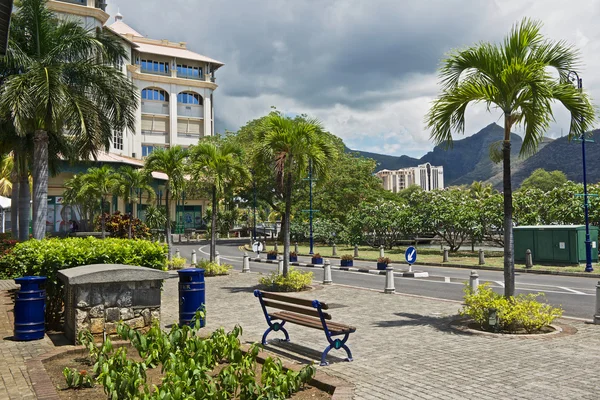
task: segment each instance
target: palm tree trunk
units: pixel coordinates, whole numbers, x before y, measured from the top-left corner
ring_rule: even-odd
[[[510,114],[505,115],[505,135],[503,145],[503,167],[504,211],[504,269],[505,297],[514,296],[515,287],[514,264],[514,258],[513,249],[514,243],[513,239],[512,212],[513,212],[512,199],[511,168],[511,154],[510,131],[511,126],[510,119]]]
[[[33,229],[33,237],[39,240],[44,239],[46,232],[46,225],[48,209],[47,207],[48,183],[48,135],[46,131],[42,130],[36,130],[34,137],[34,152],[35,156],[33,162],[33,219],[32,223]]]
[[[106,235],[105,226],[105,220],[104,203],[104,199],[102,196],[101,203],[101,219],[100,217],[101,225],[101,235],[102,239],[105,239]]]
[[[172,249],[171,226],[169,197],[169,190],[167,187],[165,194],[166,215],[166,219],[165,232],[167,241],[168,251],[168,259],[171,260],[172,254]]]
[[[30,189],[28,177],[28,172],[26,168],[26,164],[22,159],[19,168],[19,208],[18,212],[19,216],[19,241],[27,241],[29,238],[30,206]]]
[[[19,239],[19,223],[18,225],[19,217],[19,186],[20,188],[19,182],[17,170],[18,170],[18,156],[16,152],[14,154],[15,159],[13,166],[13,170],[11,173],[12,193],[11,194],[11,233],[13,239]]]
[[[210,260],[212,263],[216,258],[216,241],[217,219],[217,194],[216,185],[213,185],[212,192],[212,205],[211,228],[211,237]]]
[[[290,222],[292,195],[292,174],[290,170],[287,174],[285,189],[285,212],[282,220],[283,226],[283,242],[284,246],[283,253],[283,273],[284,277],[287,277],[289,268],[290,234]],[[290,164],[291,166],[291,159]]]
[[[131,209],[130,207],[129,219],[128,234],[128,238],[131,239],[132,237],[132,228],[133,210],[133,202],[131,202],[130,205]]]

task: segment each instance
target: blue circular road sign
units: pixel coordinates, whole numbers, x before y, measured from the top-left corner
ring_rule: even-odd
[[[405,254],[405,258],[408,264],[413,264],[416,262],[417,256],[417,251],[415,247],[411,246],[407,248]]]

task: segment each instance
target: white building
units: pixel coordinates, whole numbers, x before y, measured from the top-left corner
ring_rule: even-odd
[[[185,147],[196,144],[201,137],[214,135],[214,121],[213,92],[217,88],[215,72],[224,63],[188,50],[185,42],[172,42],[166,39],[159,40],[147,38],[125,23],[122,15],[117,14],[113,23],[105,26],[110,16],[104,11],[106,4],[104,0],[51,0],[47,3],[52,10],[69,18],[78,18],[88,29],[101,27],[119,36],[130,59],[128,63],[123,63],[122,70],[133,82],[139,90],[140,103],[137,112],[137,120],[135,132],[115,132],[111,148],[112,153],[139,159],[145,157],[155,149],[178,145]]]
[[[444,188],[443,166],[432,166],[428,163],[414,167],[395,170],[389,170],[385,169],[376,173],[376,176],[382,179],[384,189],[396,193],[413,185],[418,185],[424,190],[428,191]]]

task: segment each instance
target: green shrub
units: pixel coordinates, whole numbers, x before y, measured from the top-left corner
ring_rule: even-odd
[[[168,269],[181,269],[185,267],[187,261],[185,258],[181,257],[172,257],[172,259],[167,263],[168,267]]]
[[[46,312],[46,321],[52,328],[56,328],[61,317],[63,305],[62,284],[58,280],[56,275],[58,270],[93,264],[122,264],[147,267],[162,270],[166,270],[166,257],[167,249],[165,245],[145,240],[135,240],[111,238],[99,239],[90,237],[86,238],[76,238],[32,240],[16,244],[10,253],[0,258],[0,276],[4,279],[12,279],[17,277],[29,275],[36,276],[46,276],[48,280],[46,286],[47,295]]]
[[[300,291],[308,287],[312,282],[313,276],[313,272],[302,272],[290,267],[286,278],[282,275],[275,272],[259,279],[259,283],[265,286],[270,290],[288,292]]]
[[[199,262],[197,267],[205,270],[205,276],[211,276],[228,275],[230,270],[234,267],[228,264],[224,264],[224,263],[220,265],[215,262],[211,262],[211,261],[204,259]]]
[[[387,257],[380,257],[377,259],[377,263],[382,263],[389,264],[391,263],[391,259]]]
[[[350,261],[354,259],[355,258],[351,255],[349,254],[345,254],[341,256],[341,260],[348,261]]]
[[[110,237],[123,238],[128,238],[130,219],[131,221],[132,238],[146,239],[151,237],[151,232],[147,225],[139,219],[134,217],[133,218],[128,214],[123,214],[119,211],[117,211],[111,215],[107,213],[104,214],[106,232],[110,233]],[[95,221],[95,226],[97,230],[101,230],[101,220],[102,216],[98,216]]]
[[[549,304],[538,301],[537,298],[544,295],[542,293],[522,295],[508,298],[494,292],[488,283],[479,286],[477,292],[473,293],[469,285],[465,286],[465,306],[459,313],[471,318],[485,330],[490,330],[489,321],[490,309],[497,309],[499,331],[510,332],[517,332],[523,330],[528,333],[539,332],[542,328],[551,324],[554,320],[562,315],[562,309],[553,307]]]

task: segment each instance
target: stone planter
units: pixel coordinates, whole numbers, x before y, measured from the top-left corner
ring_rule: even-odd
[[[340,260],[340,265],[343,267],[349,267],[353,266],[353,260]]]
[[[386,263],[379,263],[378,261],[377,265],[377,269],[380,270],[386,270],[388,266],[388,264]]]
[[[298,261],[298,257],[296,256],[291,256],[290,254],[289,259],[289,261],[292,262],[296,262]]]
[[[323,259],[322,257],[318,257],[318,258],[313,257],[311,260],[311,263],[314,264],[323,264]]]

